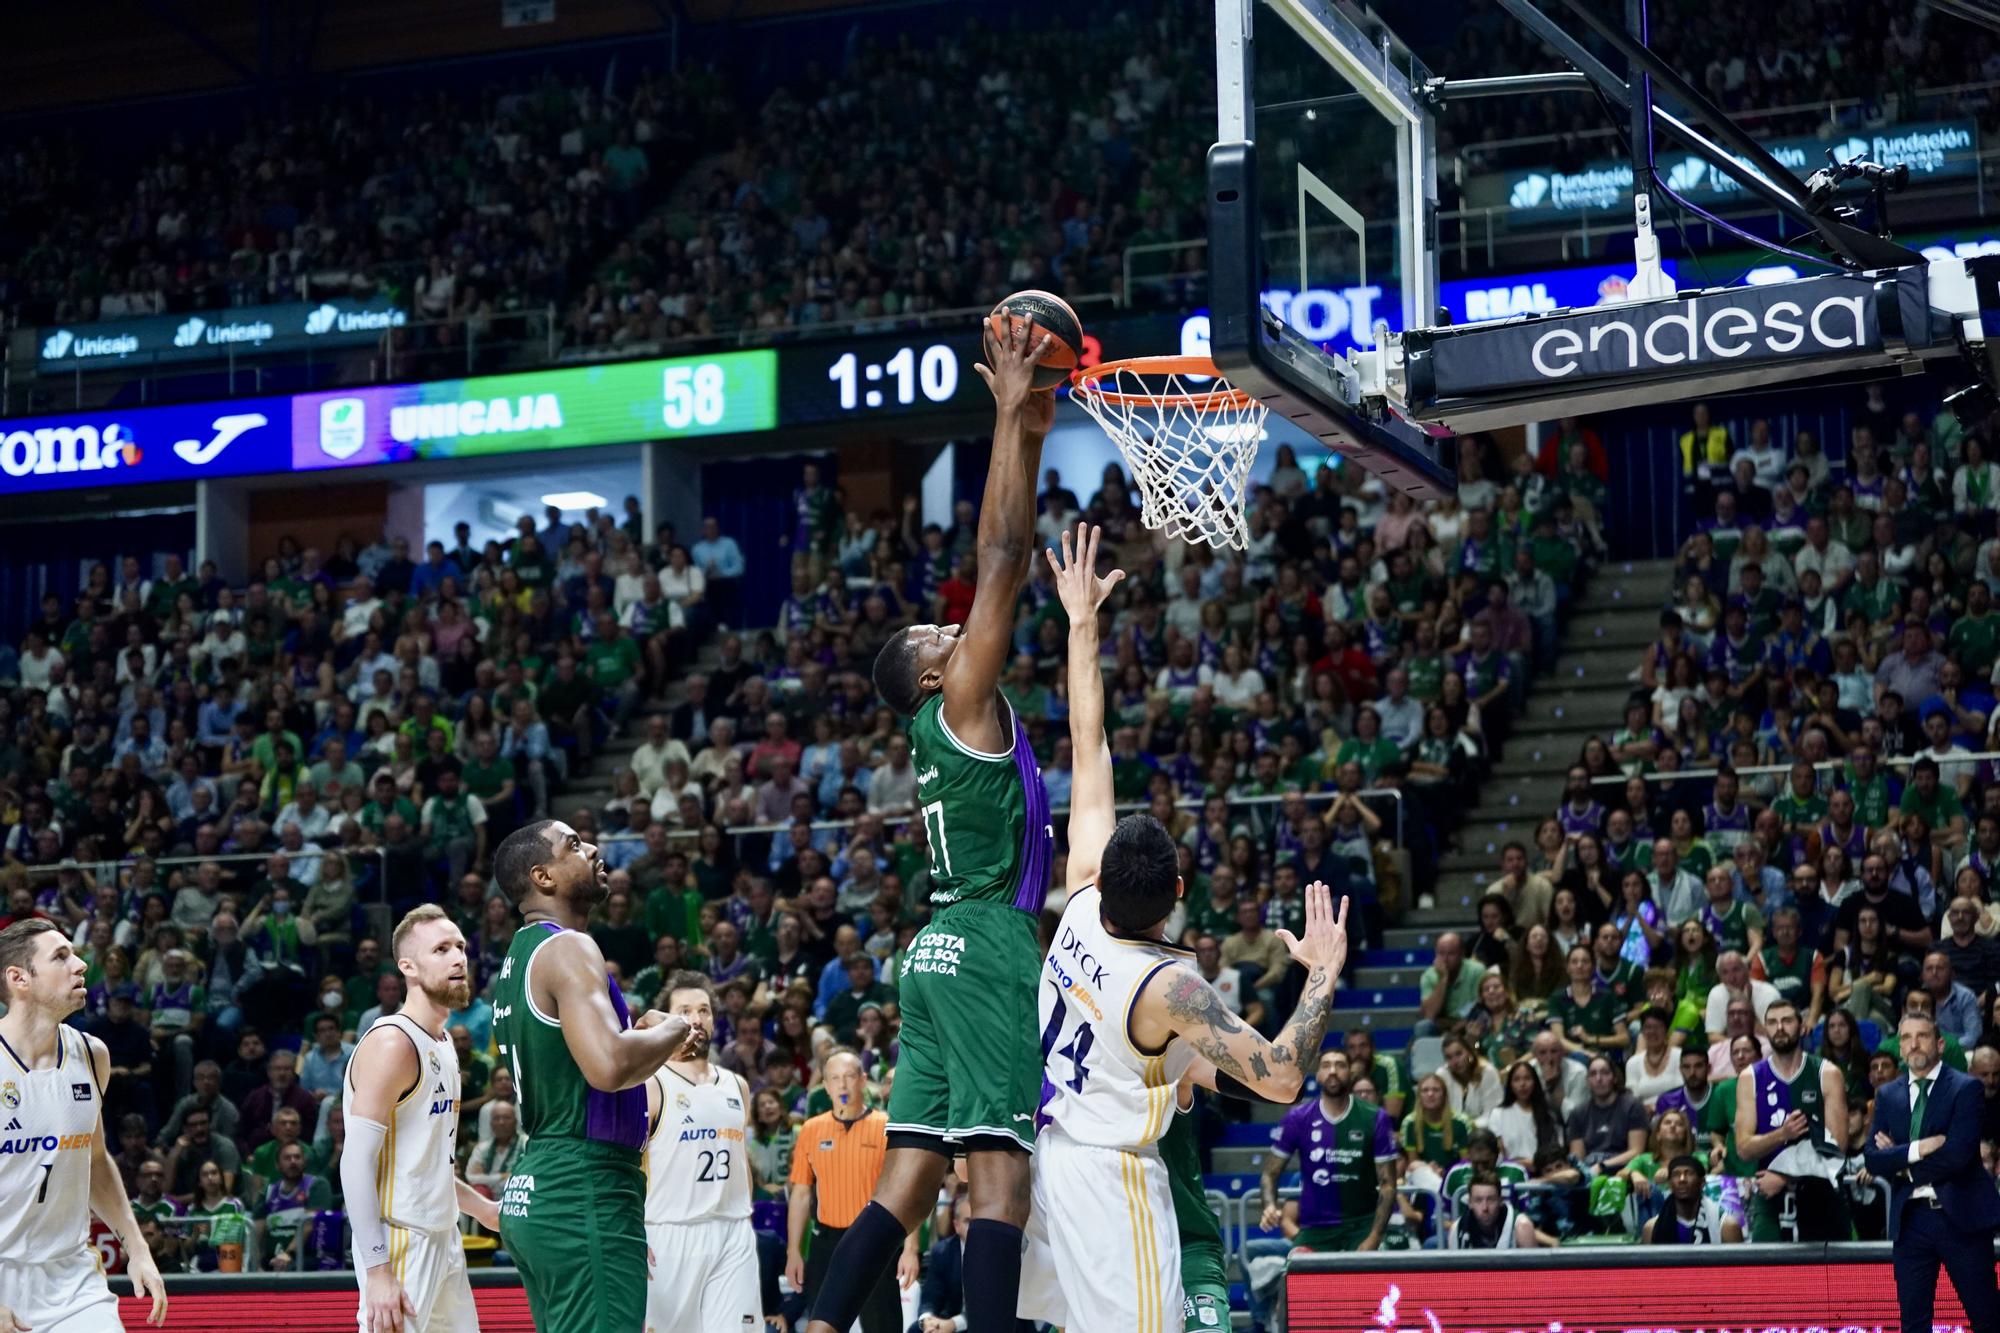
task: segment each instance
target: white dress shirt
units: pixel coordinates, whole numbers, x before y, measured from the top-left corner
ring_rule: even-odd
[[[1925,1112],[1928,1119],[1931,1110],[1929,1098],[1935,1095],[1938,1069],[1934,1066],[1928,1075],[1910,1075],[1908,1092],[1911,1107],[1914,1112],[1919,1085],[1927,1087]],[[1929,1125],[1920,1126],[1908,1147],[1908,1163],[1913,1166],[1920,1160],[1918,1146],[1920,1137],[1928,1137]],[[1935,1201],[1937,1197],[1934,1187],[1928,1183],[1916,1187],[1912,1192],[1912,1197]]]

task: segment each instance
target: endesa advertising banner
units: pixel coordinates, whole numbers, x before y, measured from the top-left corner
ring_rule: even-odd
[[[1621,1247],[1576,1250],[1407,1256],[1408,1264],[1347,1262],[1352,1256],[1313,1256],[1296,1259],[1286,1287],[1289,1333],[1899,1333],[1900,1319],[1888,1244],[1850,1244],[1833,1246]],[[1966,1317],[1948,1282],[1940,1281],[1934,1319],[1936,1333],[1968,1333]]]
[[[0,502],[22,493],[192,480],[288,470],[291,400],[273,396],[203,404],[124,409],[0,421]]]

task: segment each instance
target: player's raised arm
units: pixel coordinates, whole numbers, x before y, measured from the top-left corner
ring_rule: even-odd
[[[551,939],[538,954],[532,981],[538,1002],[544,996],[553,1001],[567,1047],[588,1084],[602,1092],[615,1092],[638,1086],[683,1048],[690,1030],[686,1020],[651,1009],[625,1030],[610,1002],[605,961],[595,940],[582,931],[567,931]]]
[[[1054,393],[1031,388],[1036,365],[1055,340],[1028,319],[1015,320],[999,311],[988,319],[984,335],[985,363],[974,366],[995,396],[996,412],[991,454],[976,536],[977,583],[973,605],[961,632],[961,642],[945,664],[942,681],[944,719],[964,744],[992,754],[1010,749],[1013,737],[1002,730],[994,700],[998,683],[1010,657],[1014,611],[1035,547],[1035,502],[1042,443],[1054,419]]]
[[[165,1322],[168,1306],[167,1292],[125,1189],[120,1171],[109,1153],[107,1141],[110,1126],[100,1114],[99,1129],[90,1148],[89,1195],[90,1208],[114,1232],[127,1254],[127,1270],[136,1296],[151,1300],[147,1323],[156,1326]],[[85,1036],[99,1095],[110,1077],[109,1049],[95,1036]]]
[[[1066,530],[1062,535],[1060,560],[1052,549],[1044,552],[1055,575],[1057,589],[1069,621],[1068,654],[1069,724],[1073,750],[1073,775],[1068,832],[1068,886],[1072,891],[1096,878],[1103,850],[1116,824],[1111,761],[1104,725],[1104,694],[1099,655],[1098,609],[1125,573],[1115,569],[1100,579],[1096,573],[1100,536],[1099,527],[1079,523],[1074,536]]]
[[[1299,938],[1282,929],[1278,933],[1295,959],[1310,969],[1297,1009],[1274,1042],[1268,1041],[1229,1010],[1219,993],[1192,966],[1176,965],[1165,974],[1158,996],[1150,986],[1142,996],[1144,1026],[1161,1025],[1190,1044],[1215,1069],[1218,1091],[1236,1091],[1228,1081],[1265,1100],[1290,1102],[1303,1086],[1305,1068],[1316,1058],[1330,1017],[1337,976],[1346,958],[1348,901],[1343,898],[1336,918],[1327,886],[1317,881],[1307,888],[1305,934]]]

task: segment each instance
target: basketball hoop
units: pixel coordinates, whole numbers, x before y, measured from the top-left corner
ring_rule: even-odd
[[[1249,478],[1263,434],[1268,406],[1231,386],[1207,357],[1158,356],[1108,362],[1073,372],[1071,395],[1113,439],[1134,474],[1141,497],[1141,524],[1184,540],[1240,550],[1249,545],[1245,508]]]

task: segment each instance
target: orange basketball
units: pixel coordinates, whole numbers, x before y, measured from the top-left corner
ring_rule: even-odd
[[[1066,381],[1081,362],[1083,334],[1077,314],[1062,298],[1042,290],[1025,290],[1005,297],[994,309],[995,313],[1005,313],[1014,328],[1031,317],[1039,337],[1041,333],[1053,334],[1053,342],[1039,361],[1032,385],[1036,390],[1052,390]]]

